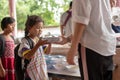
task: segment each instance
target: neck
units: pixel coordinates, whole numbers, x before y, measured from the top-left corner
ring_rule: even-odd
[[[33,39],[37,36],[32,35],[30,35],[28,36]]]
[[[11,35],[11,33],[5,32],[3,32],[3,35]]]

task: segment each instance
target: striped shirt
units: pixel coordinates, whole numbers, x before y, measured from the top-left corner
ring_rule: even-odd
[[[31,60],[27,67],[27,72],[29,76],[31,79],[32,80],[48,80],[47,68],[44,56],[44,54],[42,46],[40,46],[38,50],[36,52],[34,56]],[[25,51],[30,50],[30,48],[29,44],[26,39],[22,39],[22,42],[19,49],[19,55],[22,56],[22,55]],[[24,65],[24,62],[21,63]]]

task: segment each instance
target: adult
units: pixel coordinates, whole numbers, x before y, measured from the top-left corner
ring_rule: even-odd
[[[79,54],[79,66],[82,80],[112,80],[113,61],[113,55],[115,54],[116,46],[116,37],[113,35],[115,34],[111,26],[111,9],[110,0],[73,0],[72,13],[73,24],[74,30],[72,38],[71,47],[67,55],[67,62],[70,64],[74,64],[74,57],[77,51],[78,50]],[[79,48],[78,48],[78,44],[79,44]]]
[[[72,30],[72,26],[71,28],[72,24],[71,21],[72,15],[71,17],[72,9],[72,0],[69,4],[69,9],[62,14],[60,20],[60,27],[62,40],[60,43],[60,44],[64,44],[71,41],[71,37],[73,36],[71,36]]]

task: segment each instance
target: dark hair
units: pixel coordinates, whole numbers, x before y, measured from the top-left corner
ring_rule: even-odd
[[[1,22],[1,28],[3,31],[6,27],[7,29],[7,25],[15,22],[15,19],[12,17],[4,17]]]
[[[30,15],[32,16],[27,16],[27,19],[25,25],[25,37],[28,36],[29,30],[28,29],[32,27],[37,23],[40,22],[44,22],[40,16],[34,15]]]
[[[69,8],[72,8],[72,0],[69,4]]]

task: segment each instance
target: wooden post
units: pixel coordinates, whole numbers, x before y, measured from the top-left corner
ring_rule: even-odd
[[[9,0],[9,12],[10,16],[14,18],[16,22],[15,30],[14,30],[13,34],[16,39],[17,33],[17,24],[16,11],[16,0]]]

